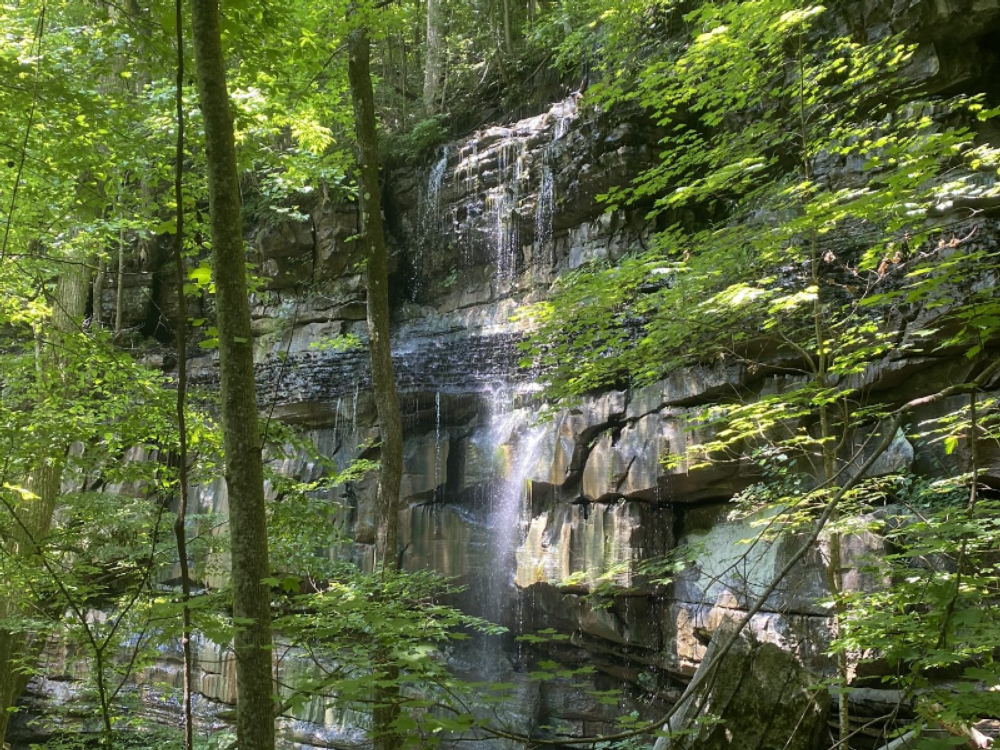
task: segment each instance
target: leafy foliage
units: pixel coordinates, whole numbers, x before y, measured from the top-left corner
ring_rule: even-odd
[[[464,702],[472,697],[477,686],[464,683],[452,675],[441,654],[450,643],[467,638],[469,630],[495,634],[503,630],[441,602],[457,590],[431,573],[402,573],[377,577],[362,574],[348,566],[342,566],[341,574],[315,593],[293,597],[289,602],[290,612],[276,621],[275,626],[297,646],[306,651],[315,667],[314,674],[296,682],[283,704],[291,710],[317,698],[332,701],[342,709],[352,706],[366,707],[371,700],[373,684],[396,689],[402,710],[391,729],[408,737],[407,746],[434,747],[452,733],[463,734],[485,724],[468,710]],[[500,696],[506,695],[505,687],[499,686]]]
[[[904,494],[901,485],[867,460],[876,443],[893,444],[905,435],[881,433],[892,410],[867,388],[877,363],[941,351],[979,358],[999,328],[991,278],[999,260],[989,242],[977,242],[978,220],[955,209],[996,195],[996,152],[976,142],[974,127],[996,114],[977,98],[928,99],[906,75],[914,50],[900,38],[835,37],[832,11],[788,0],[708,2],[686,9],[675,3],[643,3],[644,18],[685,30],[679,41],[634,61],[622,49],[649,49],[651,42],[628,3],[578,5],[590,22],[562,38],[560,54],[567,60],[605,38],[634,37],[635,44],[618,46],[605,57],[602,80],[587,92],[592,104],[606,108],[639,106],[664,132],[659,160],[631,184],[610,190],[604,198],[610,211],[642,211],[661,228],[643,250],[593,264],[560,279],[555,296],[531,310],[537,333],[524,349],[524,365],[543,366],[552,396],[569,399],[599,388],[649,383],[681,367],[729,365],[738,384],[709,407],[689,409],[685,422],[698,438],[664,458],[667,468],[697,469],[728,464],[750,482],[738,505],[751,516],[771,508],[760,536],[765,539],[825,524],[841,684],[848,680],[848,652],[883,656],[897,666],[907,691],[926,687],[935,674],[956,669],[969,681],[920,703],[923,714],[952,726],[997,711],[990,702],[971,698],[977,683],[990,686],[995,624],[982,605],[997,596],[991,516],[982,503],[956,507],[940,499],[968,492],[977,477],[960,474],[910,497],[933,502],[931,508],[894,513],[881,509]],[[895,550],[874,567],[874,581],[892,581],[878,596],[843,591],[840,539],[859,530],[859,522]],[[997,416],[985,403],[972,427],[968,410],[952,408],[945,418],[905,433],[912,440],[942,442],[948,455]]]
[[[705,3],[683,17],[691,36],[686,48],[669,51],[644,67],[636,85],[618,77],[591,88],[590,96],[603,107],[639,103],[666,131],[659,162],[631,184],[606,195],[609,210],[632,205],[671,225],[655,237],[650,250],[605,267],[585,269],[562,279],[558,296],[535,309],[539,333],[527,359],[548,366],[554,395],[569,395],[623,380],[645,383],[680,365],[726,357],[749,362],[788,361],[807,373],[822,368],[835,378],[850,375],[899,344],[900,321],[888,327],[879,322],[902,296],[911,305],[956,281],[972,267],[990,267],[995,261],[965,247],[956,234],[938,229],[941,247],[910,257],[931,233],[924,220],[955,195],[982,195],[975,170],[984,164],[967,128],[940,126],[943,116],[972,122],[990,115],[977,100],[959,98],[930,104],[899,96],[910,87],[902,73],[913,51],[895,37],[867,44],[822,35],[822,8],[770,1],[758,3]],[[973,315],[969,304],[951,304],[950,315]],[[818,336],[812,321],[817,305],[823,309],[823,326]],[[906,269],[905,285],[887,270]],[[968,170],[951,179],[957,165],[965,162]]]

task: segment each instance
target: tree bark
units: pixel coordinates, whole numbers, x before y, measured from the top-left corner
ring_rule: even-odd
[[[205,126],[211,236],[216,294],[222,412],[232,556],[233,615],[237,626],[234,642],[237,664],[237,742],[240,750],[273,750],[275,744],[270,591],[264,580],[269,574],[261,444],[254,379],[252,344],[236,155],[216,0],[192,0],[193,36],[200,104]]]
[[[443,50],[443,9],[441,4],[442,0],[427,0],[426,7],[426,49],[423,93],[425,113],[428,117],[435,114],[437,110],[442,72]]]
[[[4,550],[5,556],[12,560],[34,555],[49,534],[59,494],[66,446],[55,447],[48,455],[38,457],[38,463],[25,480],[25,486],[37,498],[20,506],[16,510],[19,523],[13,523]],[[16,666],[21,663],[30,663],[44,645],[44,640],[23,632],[0,631],[0,742],[4,738],[14,704],[27,685],[29,676]],[[80,331],[90,290],[90,273],[83,263],[68,264],[58,280],[53,306],[51,338],[56,339],[61,335],[71,335]],[[62,375],[64,356],[61,343],[54,339],[49,350],[42,344],[35,347],[39,353],[37,362],[40,396],[63,388]],[[0,618],[11,617],[23,611],[24,601],[16,591],[6,591],[0,601]]]
[[[97,262],[97,269],[93,285],[92,297],[93,299],[93,307],[92,324],[95,330],[103,327],[103,300],[106,277],[106,264],[103,257],[98,257]]]
[[[124,292],[125,246],[123,233],[120,232],[119,236],[117,266],[117,277],[114,330],[117,334],[122,331],[124,326]]]
[[[513,40],[513,33],[511,13],[510,0],[503,0],[502,6],[503,16],[503,27],[505,46],[505,50],[508,55],[512,55],[514,43]]]
[[[192,618],[189,604],[191,597],[191,580],[188,556],[186,523],[187,519],[189,494],[187,424],[186,416],[187,400],[187,337],[188,315],[186,290],[186,267],[184,255],[184,223],[185,217],[183,187],[185,137],[184,97],[185,55],[183,12],[183,0],[175,0],[175,15],[177,58],[175,85],[175,111],[177,124],[174,167],[174,188],[176,225],[174,238],[175,280],[178,298],[176,329],[177,372],[176,413],[178,429],[178,504],[174,530],[181,582],[182,711],[183,720],[184,750],[194,750],[194,726],[192,697],[193,680]]]
[[[395,572],[398,568],[397,552],[398,540],[398,502],[402,471],[402,426],[391,353],[387,258],[380,196],[377,136],[369,62],[369,43],[366,29],[360,28],[351,32],[349,42],[349,77],[355,114],[358,149],[361,237],[367,261],[367,317],[374,392],[379,422],[381,443],[377,506],[377,529],[375,571]]]
[[[391,575],[398,570],[398,531],[399,497],[402,469],[402,425],[391,354],[387,256],[381,207],[376,125],[373,94],[369,65],[370,50],[366,27],[361,26],[351,31],[349,38],[349,80],[354,108],[358,149],[360,226],[367,265],[367,313],[374,394],[378,416],[381,442],[376,512],[376,536],[374,570],[375,575]],[[398,666],[376,652],[373,668],[382,675],[382,684],[375,689],[373,719],[373,750],[396,750],[402,746],[402,737],[391,728],[399,714]]]

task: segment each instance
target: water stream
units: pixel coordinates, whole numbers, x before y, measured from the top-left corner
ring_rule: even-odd
[[[414,276],[411,294],[414,299],[419,296],[421,279],[424,275],[425,254],[433,248],[433,241],[443,233],[441,205],[441,190],[447,169],[450,154],[448,146],[444,146],[438,159],[430,169],[426,186],[422,189],[419,201],[419,240],[416,244],[416,256],[414,260]]]
[[[521,283],[523,230],[534,237],[534,254],[554,253],[552,240],[555,203],[554,144],[566,135],[575,113],[574,101],[554,113],[540,116],[530,129],[494,129],[490,135],[494,139],[484,152],[474,143],[462,150],[466,184],[471,196],[482,182],[481,214],[468,224],[478,223],[475,234],[485,238],[492,264],[493,300],[515,299]],[[486,549],[482,557],[483,567],[476,587],[483,617],[509,628],[516,637],[523,623],[522,603],[516,586],[517,552],[525,537],[531,520],[528,480],[541,458],[544,439],[552,425],[536,425],[534,411],[524,405],[524,394],[532,388],[512,371],[497,374],[485,398],[485,424],[480,436],[483,450],[490,453],[488,490],[484,496]],[[502,648],[499,638],[486,639],[477,668],[484,672],[478,677],[496,679],[504,669],[509,669],[511,652]],[[512,333],[494,338],[493,362],[515,362],[515,337]],[[534,136],[549,129],[549,141],[539,149]],[[495,172],[488,178],[479,176],[480,160]],[[534,213],[522,216],[522,204]]]
[[[533,425],[527,410],[514,408],[514,395],[511,391],[501,390],[490,395],[489,443],[494,446],[494,469],[496,480],[491,484],[487,521],[490,549],[486,559],[490,567],[486,572],[485,611],[487,618],[511,627],[513,598],[517,599],[514,585],[516,567],[515,552],[523,537],[530,519],[530,509],[528,505],[528,478],[539,460],[542,442],[548,425]]]

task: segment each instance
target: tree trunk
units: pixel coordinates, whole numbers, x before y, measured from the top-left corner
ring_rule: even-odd
[[[95,330],[99,329],[103,327],[103,300],[106,277],[106,264],[103,257],[98,257],[97,262],[97,270],[95,276],[92,295],[93,299],[93,306],[92,325]]]
[[[381,209],[376,126],[369,60],[370,51],[367,31],[363,26],[351,31],[349,39],[349,79],[354,107],[358,150],[360,227],[367,265],[367,313],[374,394],[379,422],[381,443],[376,512],[375,574],[390,575],[398,570],[398,511],[402,466],[402,426],[391,353],[387,255]],[[399,714],[398,666],[375,655],[374,669],[382,673],[384,685],[375,689],[375,707],[372,715],[374,750],[395,750],[402,746],[402,737],[390,728]]]
[[[178,429],[178,504],[174,530],[181,582],[182,709],[184,741],[184,750],[194,750],[193,704],[192,700],[193,680],[192,618],[189,604],[191,597],[191,581],[188,555],[186,526],[189,495],[187,424],[186,416],[187,400],[187,335],[188,317],[186,287],[187,276],[184,254],[184,222],[185,218],[183,188],[185,133],[184,101],[185,59],[183,0],[175,0],[175,15],[177,64],[175,82],[175,108],[177,128],[175,145],[174,178],[175,215],[176,219],[174,242],[176,291],[178,296],[176,330],[177,372],[176,412]]]
[[[117,334],[122,331],[124,326],[124,290],[125,246],[123,232],[119,232],[117,280],[116,293],[114,330]]]
[[[273,750],[275,745],[270,592],[264,580],[269,574],[261,446],[254,378],[253,358],[238,178],[232,119],[230,113],[216,0],[192,0],[193,36],[200,103],[205,128],[213,266],[216,289],[222,416],[232,553],[233,614],[237,625],[235,639],[237,683],[237,742],[240,750]]]
[[[514,47],[510,0],[503,0],[502,8],[503,12],[503,27],[505,46],[505,50],[508,55],[512,55]]]
[[[430,116],[436,113],[437,109],[442,74],[443,54],[443,14],[442,0],[427,0],[426,7],[426,51],[423,92],[425,114]]]
[[[361,235],[367,261],[367,313],[374,391],[381,437],[381,459],[378,486],[375,572],[397,570],[398,500],[402,471],[402,426],[391,353],[387,260],[380,196],[376,125],[369,67],[369,52],[367,30],[362,28],[351,32],[349,43],[349,76],[355,113],[358,150]]]
[[[16,508],[18,523],[12,523],[3,554],[11,560],[35,555],[49,533],[59,494],[65,453],[69,445],[55,448],[47,456],[39,456],[37,466],[25,480],[25,485],[37,498]],[[51,348],[46,351],[45,344],[36,345],[40,396],[61,388],[63,352],[62,344],[56,340],[62,334],[71,335],[80,331],[90,290],[90,276],[88,268],[82,263],[67,265],[58,282],[53,306]],[[29,676],[17,668],[17,664],[30,663],[44,645],[44,641],[25,633],[0,630],[0,741],[4,738],[14,704],[27,685]],[[12,617],[22,612],[23,601],[16,591],[6,591],[0,601],[0,618]]]

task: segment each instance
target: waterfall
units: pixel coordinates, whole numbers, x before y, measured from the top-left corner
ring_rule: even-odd
[[[548,425],[533,425],[531,410],[516,407],[517,394],[513,389],[501,387],[489,394],[489,419],[487,444],[493,449],[492,467],[494,478],[489,487],[486,526],[489,547],[484,559],[488,566],[482,583],[483,615],[490,621],[507,626],[517,636],[521,619],[521,601],[515,585],[516,571],[516,552],[530,520],[528,481],[539,460]],[[499,657],[502,651],[499,641],[493,637],[487,645],[483,668],[497,668],[496,661],[491,665],[489,657]]]
[[[424,270],[424,254],[432,239],[440,235],[442,231],[441,200],[441,190],[448,164],[449,154],[448,145],[441,148],[441,155],[431,168],[428,177],[427,183],[420,197],[419,222],[420,240],[417,244],[414,262],[414,279],[410,297],[416,300],[420,291],[420,283]]]
[[[574,100],[570,99],[552,111],[510,128],[495,128],[483,134],[484,151],[474,145],[465,148],[466,180],[480,179],[484,195],[479,226],[486,237],[493,268],[493,300],[516,298],[521,270],[522,201],[529,206],[534,191],[534,214],[523,217],[534,224],[534,253],[549,252],[554,261],[553,232],[556,191],[555,185],[556,151],[576,116]],[[491,478],[485,499],[487,545],[482,576],[478,586],[483,617],[520,633],[522,601],[517,588],[517,551],[523,541],[532,517],[527,480],[536,470],[550,426],[535,424],[535,412],[519,403],[531,385],[515,384],[512,372],[501,373],[486,395],[488,420],[482,446],[491,452]],[[495,637],[485,644],[479,669],[501,671],[504,667],[500,645]],[[494,361],[514,362],[515,335],[510,333],[494,340]],[[540,147],[538,136],[548,131],[548,137]],[[530,234],[531,223],[523,228]]]
[[[559,104],[551,113],[553,122],[551,141],[542,149],[539,184],[535,207],[535,257],[539,258],[544,251],[548,250],[549,263],[555,264],[555,249],[553,245],[553,223],[556,199],[554,173],[555,152],[559,141],[567,135],[570,126],[576,117],[576,98],[570,98]]]
[[[477,139],[472,139],[468,154],[462,153],[465,158],[465,166],[464,191],[466,195],[474,195],[478,192],[479,176],[479,145]],[[462,262],[469,265],[472,260],[471,250],[473,237],[472,232],[473,221],[468,220],[465,224],[464,240],[462,254]]]
[[[441,230],[440,224],[441,220],[441,198],[440,193],[445,173],[448,165],[449,151],[448,147],[444,146],[441,151],[441,155],[437,162],[433,165],[429,173],[427,185],[421,202],[420,217],[420,227],[425,241],[436,234]]]
[[[433,485],[436,493],[442,482],[441,471],[441,419],[442,415],[441,400],[441,393],[439,389],[435,393],[435,435],[434,450],[435,448]]]
[[[507,135],[497,150],[498,184],[486,193],[486,212],[489,224],[488,229],[492,241],[495,263],[495,292],[498,296],[510,292],[517,278],[519,245],[518,213],[522,187],[521,183],[526,152],[526,140]]]
[[[535,239],[536,257],[540,256],[542,251],[548,247],[550,260],[554,259],[554,249],[552,245],[553,233],[553,221],[555,201],[554,194],[554,176],[548,157],[549,153],[546,149],[541,169],[541,177],[538,194],[536,201],[535,226]]]

